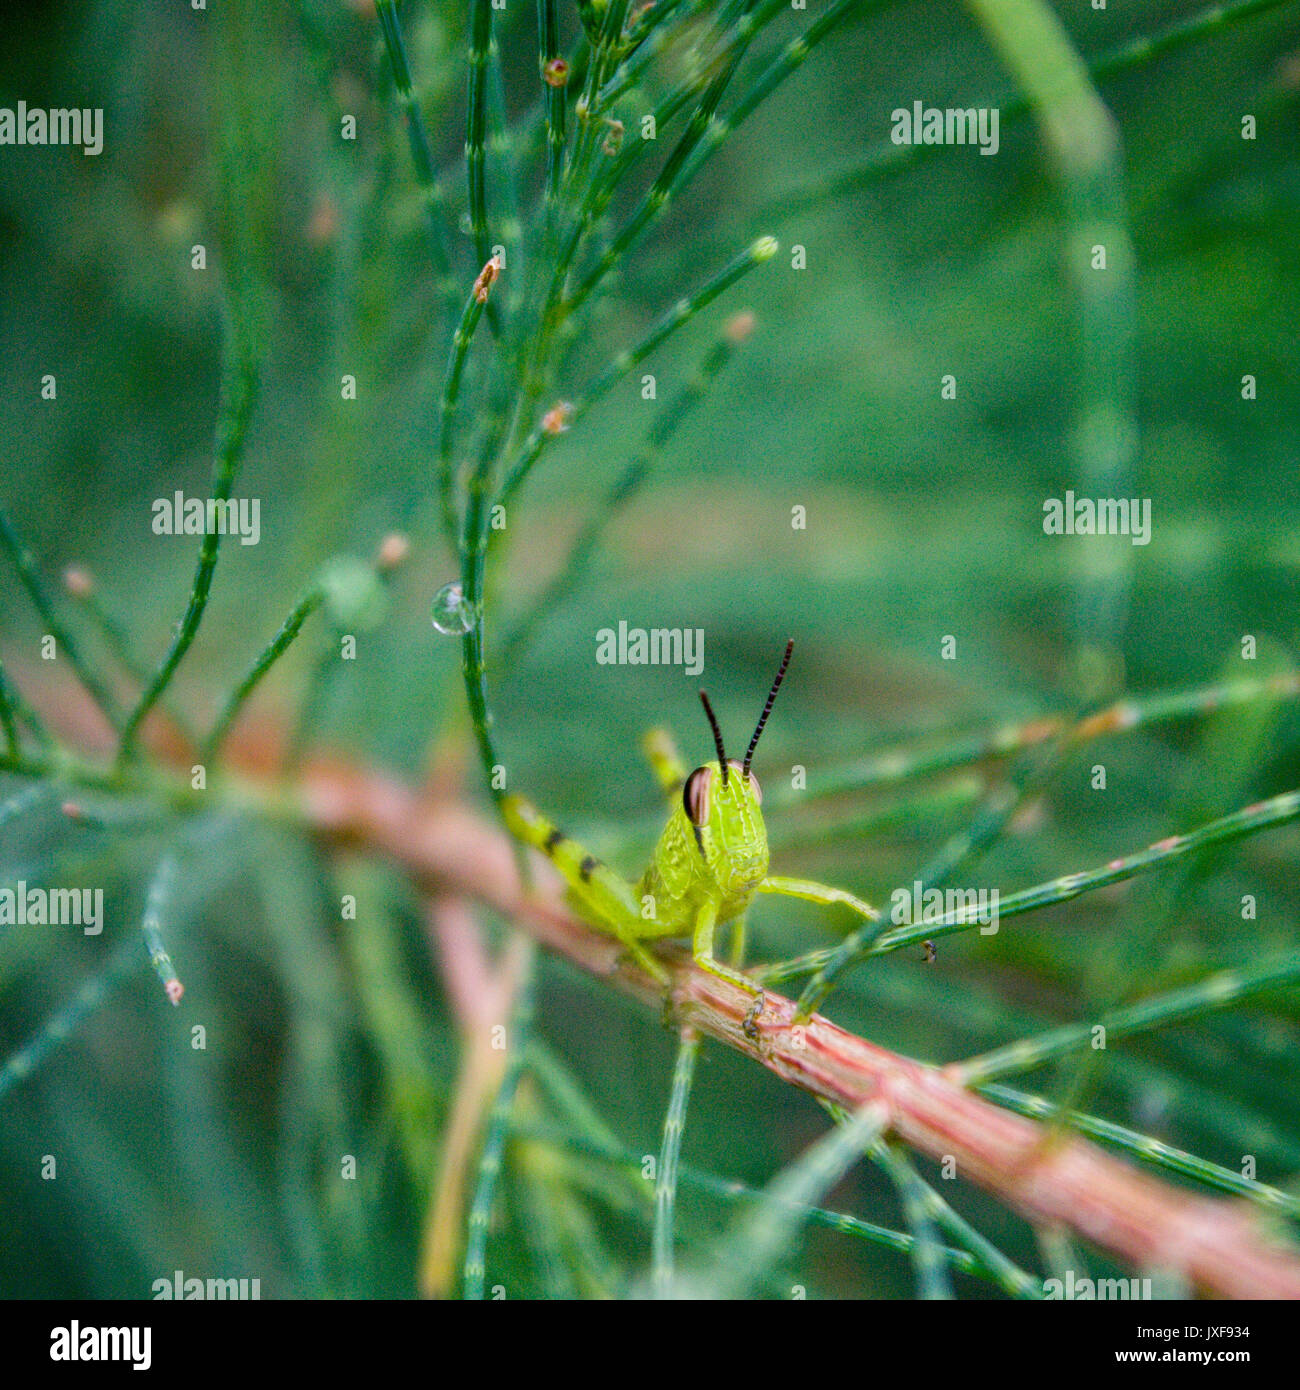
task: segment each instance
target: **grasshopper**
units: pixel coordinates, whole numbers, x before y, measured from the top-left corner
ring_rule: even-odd
[[[761,987],[741,972],[747,913],[757,893],[784,895],[824,904],[845,906],[869,921],[879,921],[879,912],[851,893],[808,880],[768,874],[769,858],[760,784],[751,769],[754,754],[789,664],[794,640],[789,642],[742,763],[726,758],[721,730],[705,691],[698,692],[712,731],[717,758],[687,773],[667,733],[656,729],[647,735],[643,749],[673,809],[642,877],[633,886],[559,829],[524,798],[513,794],[503,800],[504,819],[512,835],[549,857],[566,883],[569,906],[591,926],[616,936],[640,965],[665,988],[670,984],[668,973],[643,945],[646,940],[691,936],[693,959],[700,968],[740,988],[754,999],[743,1030],[753,1040],[765,1001]],[[714,943],[717,927],[733,922],[731,967],[715,959]]]

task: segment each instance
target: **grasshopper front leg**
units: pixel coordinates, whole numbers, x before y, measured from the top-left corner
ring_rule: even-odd
[[[742,1023],[742,1029],[748,1038],[755,1041],[758,1036],[757,1019],[761,1015],[765,1000],[763,989],[739,971],[721,963],[714,957],[714,933],[717,922],[717,905],[711,901],[706,901],[699,908],[696,915],[692,946],[693,959],[701,969],[741,989],[752,996],[754,1001]]]
[[[812,881],[776,875],[763,879],[756,892],[794,897],[830,906],[842,905],[849,908],[867,921],[877,924],[877,931],[883,930],[886,924],[878,910],[848,891]],[[800,1010],[795,1015],[792,1021],[797,1024],[808,1022],[809,1015]]]

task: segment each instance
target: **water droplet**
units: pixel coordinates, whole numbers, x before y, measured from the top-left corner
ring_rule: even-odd
[[[472,624],[471,610],[463,595],[461,584],[457,581],[443,586],[435,596],[432,604],[431,621],[436,630],[446,635],[459,636],[469,631]]]

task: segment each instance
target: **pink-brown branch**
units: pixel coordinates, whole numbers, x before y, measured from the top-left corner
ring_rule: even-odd
[[[792,1028],[793,1002],[771,992],[753,1041],[741,1027],[751,1001],[741,990],[697,968],[681,950],[665,961],[672,973],[672,998],[680,1021],[754,1059],[794,1086],[848,1107],[883,1100],[893,1133],[932,1158],[953,1157],[958,1171],[1036,1223],[1058,1224],[1137,1267],[1177,1270],[1199,1291],[1232,1298],[1300,1298],[1300,1262],[1294,1250],[1269,1240],[1244,1202],[1191,1195],[1139,1171],[1084,1139],[1049,1131],[1036,1121],[1007,1112],[961,1087],[946,1071],[888,1052],[816,1015],[804,1028]],[[368,848],[399,863],[429,891],[453,891],[488,904],[554,951],[659,1010],[661,988],[626,956],[618,942],[581,924],[565,909],[555,884],[524,894],[506,836],[457,803],[423,800],[396,782],[345,764],[319,764],[308,770],[301,792],[306,819],[328,842]]]

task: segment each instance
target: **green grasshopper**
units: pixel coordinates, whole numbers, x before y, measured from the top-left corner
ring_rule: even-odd
[[[660,729],[648,734],[643,748],[673,809],[642,877],[632,886],[559,829],[520,795],[508,795],[502,804],[506,824],[513,835],[547,855],[566,882],[569,905],[589,924],[618,938],[642,967],[666,987],[670,976],[642,944],[647,939],[691,936],[693,958],[700,968],[744,990],[755,1000],[744,1022],[745,1033],[754,1039],[765,1000],[761,987],[736,969],[743,959],[746,915],[756,894],[780,894],[829,905],[844,905],[870,921],[879,921],[879,912],[851,893],[806,880],[768,874],[769,857],[760,786],[750,765],[794,650],[790,640],[742,763],[726,759],[721,730],[705,691],[699,693],[712,730],[718,760],[701,764],[688,775],[668,735]],[[734,922],[731,968],[713,956],[716,928]]]

